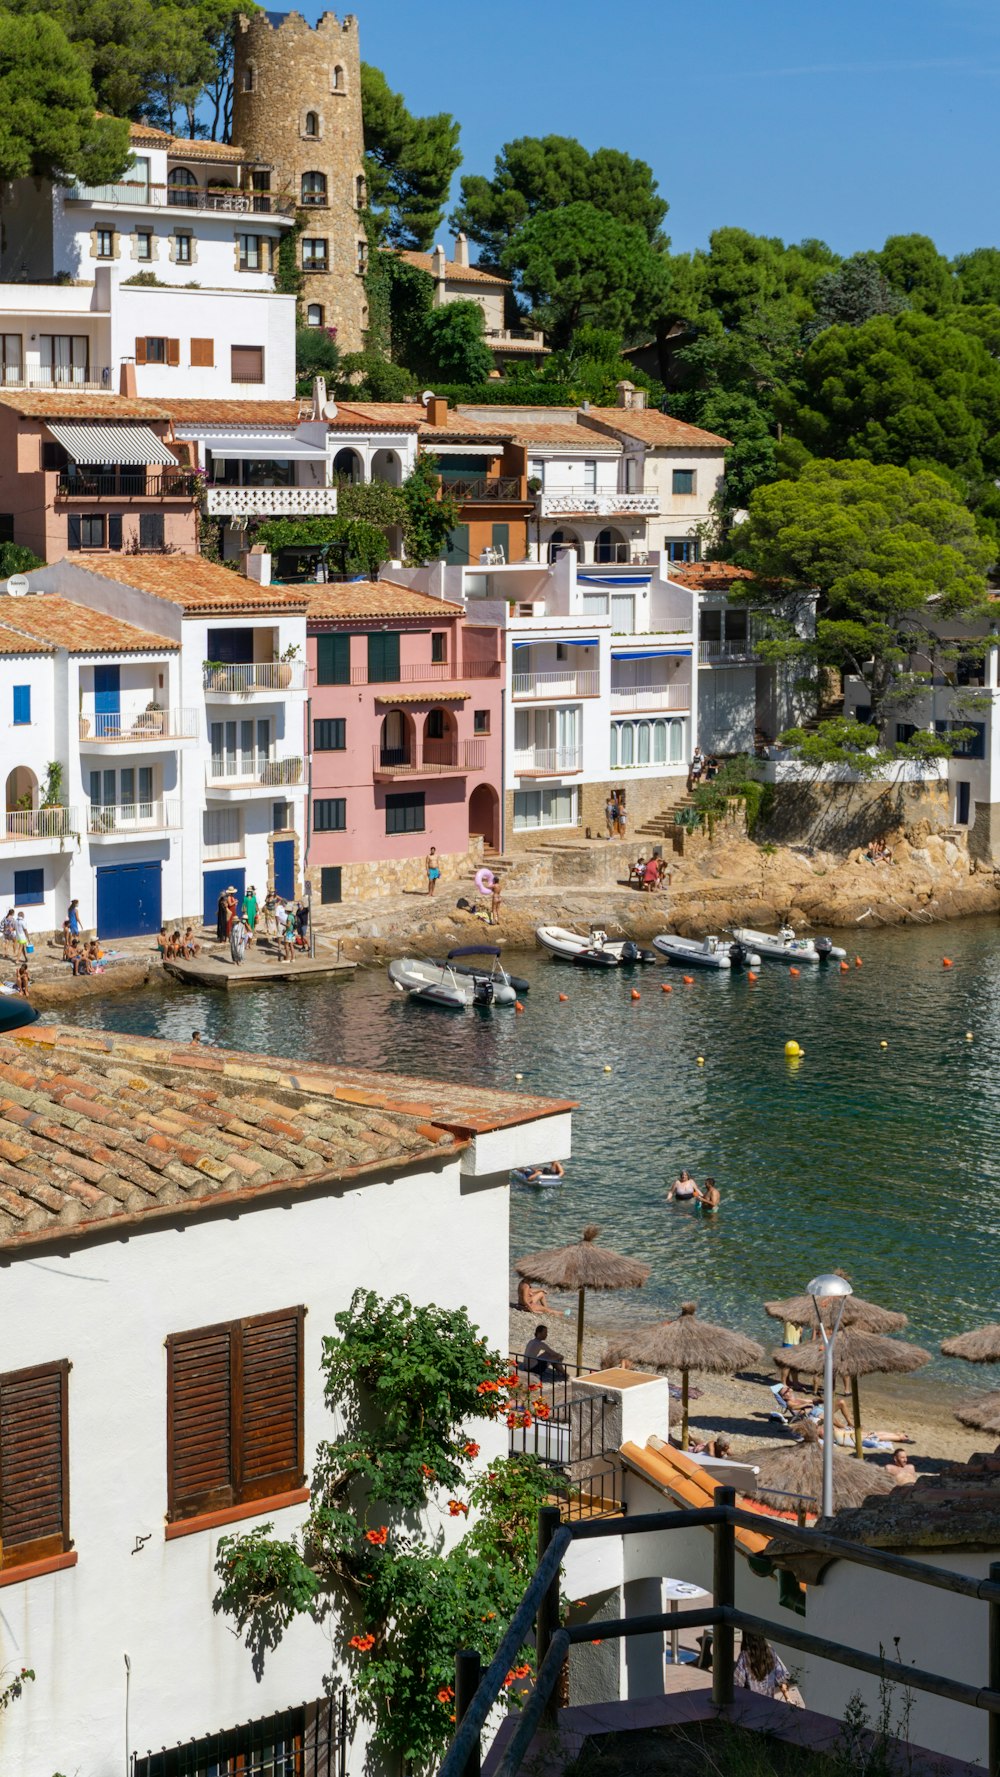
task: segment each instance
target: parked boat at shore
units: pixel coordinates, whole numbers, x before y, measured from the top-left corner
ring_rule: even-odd
[[[642,948],[630,939],[611,940],[601,927],[593,927],[587,936],[559,926],[541,926],[536,929],[536,936],[540,944],[554,956],[582,967],[609,968],[657,962],[654,952]]]
[[[450,966],[455,974],[459,976],[472,976],[482,973],[482,968],[478,969],[473,965],[450,962],[446,959],[435,959],[441,967]],[[530,982],[524,977],[512,974],[505,970],[506,979],[519,995],[527,994],[530,990]],[[455,957],[459,952],[451,952],[450,956]],[[490,947],[490,954],[494,953]]]
[[[797,937],[791,927],[782,927],[776,935],[740,927],[732,930],[732,938],[747,949],[757,952],[762,960],[774,960],[792,965],[819,963],[822,959],[821,951],[812,939]],[[843,950],[835,951],[831,945],[827,954],[841,956],[846,954]]]
[[[760,956],[739,941],[721,939],[716,936],[708,936],[703,939],[693,939],[667,933],[653,937],[654,948],[673,962],[686,966],[719,970],[728,970],[746,967],[755,968],[760,965]]]
[[[493,947],[464,947],[448,953],[445,962],[406,957],[389,963],[388,974],[396,989],[410,998],[454,1009],[473,1007],[487,1008],[493,1005],[516,1005],[517,992],[499,961],[500,951]],[[457,958],[478,957],[484,959],[478,968],[472,963],[460,974],[454,965]]]

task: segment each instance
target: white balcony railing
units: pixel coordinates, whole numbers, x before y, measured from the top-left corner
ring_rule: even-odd
[[[257,693],[273,694],[279,692],[303,690],[305,683],[305,663],[301,661],[281,661],[273,663],[210,666],[203,669],[203,687],[209,695],[234,695],[244,697]]]
[[[215,785],[257,785],[278,787],[299,784],[303,776],[303,761],[301,757],[275,757],[263,752],[247,751],[212,756],[208,768],[208,782]]]
[[[513,673],[512,678],[513,698],[538,698],[587,697],[599,695],[599,672],[595,670],[533,672]]]
[[[228,516],[335,515],[337,511],[337,487],[311,487],[283,486],[263,487],[209,486],[205,493],[205,510],[209,515]]]
[[[653,684],[611,688],[611,703],[613,711],[664,710],[687,711],[690,707],[690,686],[684,682],[676,684]]]
[[[752,661],[756,656],[756,647],[753,637],[739,639],[711,640],[703,640],[699,642],[699,662],[706,663],[732,661]]]
[[[77,810],[64,807],[48,807],[35,810],[15,810],[6,812],[0,834],[5,841],[13,843],[27,840],[61,838],[70,836],[79,832],[79,815]]]
[[[82,714],[79,719],[79,736],[82,741],[101,744],[123,742],[140,744],[162,740],[194,739],[198,734],[198,715],[194,709],[142,710],[109,713],[93,712]]]
[[[179,830],[181,823],[181,806],[178,800],[155,800],[144,802],[111,805],[89,804],[87,818],[87,832],[92,835],[113,834],[124,838],[132,835],[147,836],[152,832]]]
[[[541,516],[548,517],[575,514],[590,515],[596,517],[611,517],[617,514],[627,514],[639,516],[655,516],[660,510],[659,496],[654,493],[621,493],[613,492],[587,493],[567,491],[558,493],[543,493],[541,497]]]
[[[578,749],[558,749],[528,749],[515,751],[514,760],[514,773],[521,776],[533,775],[538,776],[559,775],[582,770],[582,751]]]

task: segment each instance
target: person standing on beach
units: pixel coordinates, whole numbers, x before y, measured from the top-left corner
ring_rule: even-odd
[[[495,876],[492,884],[490,904],[490,925],[499,925],[502,886],[499,876]]]
[[[259,909],[255,887],[251,885],[247,890],[243,898],[243,913],[250,931],[251,935],[255,932]]]
[[[618,813],[617,793],[613,790],[609,792],[605,810],[607,829],[607,836],[609,840],[615,837],[617,829]]]
[[[627,824],[628,820],[624,792],[618,794],[617,805],[617,828],[618,836],[624,840],[627,836]]]
[[[433,896],[435,892],[437,883],[440,878],[441,873],[437,858],[436,847],[431,846],[425,861],[425,866],[428,886],[427,891],[428,895]]]

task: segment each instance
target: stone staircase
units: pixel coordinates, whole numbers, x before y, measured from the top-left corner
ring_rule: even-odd
[[[676,825],[675,816],[683,810],[697,806],[693,795],[683,790],[674,801],[665,808],[635,828],[635,839],[649,839],[659,842],[668,840],[672,841]]]

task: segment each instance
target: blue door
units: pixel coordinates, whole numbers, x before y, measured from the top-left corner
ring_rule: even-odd
[[[275,893],[289,900],[294,894],[294,841],[290,839],[274,840],[273,851],[274,887]]]
[[[217,921],[218,899],[227,888],[232,887],[236,892],[238,904],[241,904],[245,888],[245,868],[236,869],[229,866],[223,869],[205,871],[203,877],[203,917],[205,925],[215,929]]]
[[[158,933],[162,921],[161,864],[157,861],[97,867],[97,925],[99,937],[104,940]]]
[[[121,710],[120,687],[120,667],[116,665],[94,666],[95,721],[95,734],[98,739],[120,733],[120,714]]]

